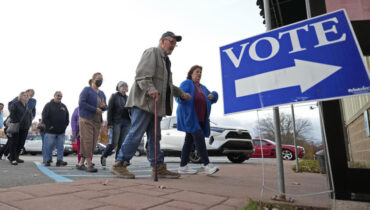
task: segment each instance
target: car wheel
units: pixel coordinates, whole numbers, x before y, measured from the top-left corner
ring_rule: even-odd
[[[244,162],[247,158],[247,156],[245,154],[241,153],[231,153],[233,154],[228,154],[227,157],[232,163],[240,163]]]
[[[198,154],[197,149],[196,151],[194,144],[193,146],[189,156],[189,160],[194,163],[200,163],[201,161],[201,159],[199,155]]]
[[[286,149],[282,150],[282,156],[284,160],[294,160],[295,159],[292,152],[289,150]]]

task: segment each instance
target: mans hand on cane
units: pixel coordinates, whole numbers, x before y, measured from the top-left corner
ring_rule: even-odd
[[[158,101],[159,97],[159,92],[156,90],[150,90],[152,91],[148,91],[148,95],[153,98],[154,98],[156,102]]]

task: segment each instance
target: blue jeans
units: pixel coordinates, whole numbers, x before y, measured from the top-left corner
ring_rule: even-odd
[[[188,164],[189,160],[189,156],[192,148],[194,144],[199,156],[200,156],[201,160],[204,165],[208,165],[209,161],[208,154],[205,142],[205,138],[204,135],[203,130],[199,130],[193,133],[186,133],[185,139],[181,154],[181,161],[180,166],[182,167]]]
[[[113,149],[117,146],[116,157],[117,158],[119,151],[123,142],[127,135],[130,130],[130,120],[124,118],[118,123],[113,124],[113,131],[112,142],[108,144],[105,150],[103,156],[105,157],[109,157],[107,156],[111,155]]]
[[[155,165],[155,125],[154,114],[147,112],[136,107],[133,107],[131,114],[131,128],[122,145],[118,155],[115,161],[119,161],[122,163],[125,161],[130,162],[140,144],[142,138],[144,133],[146,132],[148,140],[148,144],[149,158],[150,164],[153,168]],[[157,164],[160,165],[164,163],[164,156],[163,151],[160,150],[160,142],[161,136],[160,127],[161,117],[157,117]]]
[[[63,160],[64,144],[65,138],[65,134],[57,134],[45,133],[44,139],[45,147],[45,161],[49,161],[49,163],[52,159],[52,152],[56,145],[57,151],[57,160]]]

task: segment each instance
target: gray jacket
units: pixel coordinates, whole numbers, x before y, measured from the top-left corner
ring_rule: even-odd
[[[148,112],[154,114],[155,108],[155,100],[148,95],[148,91],[156,90],[160,93],[158,102],[157,107],[157,111],[158,117],[162,117],[166,115],[166,94],[167,88],[166,86],[168,78],[171,90],[171,94],[170,103],[172,110],[173,104],[173,97],[180,97],[184,93],[181,89],[177,87],[172,84],[172,72],[169,76],[167,73],[165,58],[166,57],[162,49],[157,47],[153,47],[145,50],[137,67],[136,72],[135,81],[131,88],[126,107],[136,107]]]

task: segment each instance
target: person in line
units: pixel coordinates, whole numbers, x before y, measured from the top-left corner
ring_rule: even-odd
[[[35,92],[33,89],[29,89],[24,92],[28,95],[28,100],[27,104],[28,108],[31,112],[32,113],[32,117],[31,122],[34,118],[36,113],[36,99],[33,98],[35,93]],[[9,142],[7,142],[2,149],[2,151],[0,151],[0,155],[1,154],[7,155],[9,152],[9,147],[8,149]],[[11,112],[11,108],[14,103],[18,102],[19,98],[19,96],[16,96],[13,100],[8,103],[8,108],[9,112]],[[22,163],[25,161],[18,157],[17,161],[19,162],[17,163]],[[25,138],[23,139],[25,140],[21,140],[21,142],[25,142],[27,137],[28,136],[20,136]],[[23,148],[22,146],[21,150]]]
[[[10,117],[12,123],[20,123],[19,127],[19,131],[16,133],[7,133],[8,139],[7,143],[10,155],[9,154],[8,159],[12,165],[16,165],[25,161],[19,159],[19,155],[21,150],[24,146],[28,133],[30,127],[32,122],[32,114],[27,105],[29,98],[28,94],[25,92],[21,92],[18,97],[18,101],[14,102],[10,108]]]
[[[130,129],[130,118],[128,110],[125,106],[127,101],[128,96],[125,94],[128,90],[128,86],[126,82],[120,80],[116,87],[117,92],[111,95],[108,104],[108,128],[112,128],[113,133],[111,142],[109,142],[101,158],[101,165],[106,167],[106,160],[108,156],[112,153],[113,149],[117,146],[115,158],[117,158],[120,149],[124,139],[125,139]]]
[[[76,107],[72,115],[71,121],[72,135],[71,137],[74,138],[76,138],[77,146],[77,153],[78,163],[79,163],[81,158],[80,153],[80,140],[79,123],[79,107]],[[77,165],[78,167],[78,164]]]
[[[92,79],[89,80],[89,86],[84,88],[81,93],[79,99],[79,117],[80,141],[81,145],[80,152],[81,158],[78,164],[77,169],[81,170],[85,170],[87,172],[97,172],[97,169],[93,165],[91,159],[93,155],[94,150],[96,146],[102,122],[102,115],[103,111],[107,110],[106,99],[104,92],[99,89],[102,84],[103,80],[103,75],[100,72],[94,73]],[[84,165],[86,160],[86,166]]]
[[[210,163],[205,142],[205,137],[209,137],[210,133],[210,127],[209,118],[212,104],[217,102],[218,98],[218,95],[216,91],[211,92],[203,85],[200,82],[202,74],[202,67],[198,65],[194,65],[189,71],[187,75],[187,79],[181,83],[180,88],[185,92],[190,93],[192,99],[188,101],[185,101],[179,98],[175,98],[178,103],[176,115],[177,113],[177,130],[186,132],[184,143],[181,154],[181,162],[178,171],[181,174],[194,174],[198,171],[188,167],[189,157],[193,144],[194,144],[204,166],[205,173],[209,175],[216,173],[219,169],[217,167]]]
[[[39,121],[37,125],[37,127],[39,130],[42,142],[42,153],[43,161],[44,165],[46,162],[46,158],[47,160],[46,156],[45,141],[45,124],[43,120],[41,119],[39,119]]]
[[[80,140],[79,123],[79,107],[76,107],[72,115],[71,121],[72,133],[71,138],[76,138],[77,148],[77,153],[78,163],[79,163],[81,159],[80,150],[80,144],[81,146]],[[91,161],[93,157],[92,155],[91,159]],[[75,166],[78,167],[78,164]]]
[[[4,104],[2,103],[0,103],[0,129],[4,128],[3,127],[3,112]]]
[[[67,107],[61,101],[63,96],[61,91],[56,91],[54,94],[54,98],[44,106],[42,113],[42,119],[45,124],[45,153],[46,153],[45,157],[45,161],[44,165],[49,167],[52,160],[52,152],[56,145],[57,153],[57,159],[56,166],[66,166],[67,162],[63,161],[64,146],[65,138],[65,131],[69,123],[69,113]]]
[[[155,172],[155,106],[157,102],[157,118],[159,126],[163,116],[172,114],[173,96],[180,97],[184,100],[190,100],[190,95],[184,92],[179,88],[172,84],[171,62],[168,57],[177,45],[176,44],[181,41],[182,37],[168,31],[161,36],[158,47],[155,47],[145,50],[137,67],[136,72],[135,80],[130,92],[126,106],[131,108],[131,128],[122,145],[115,163],[110,169],[112,173],[121,178],[135,178],[135,175],[127,170],[127,168],[139,145],[144,133],[147,132],[148,142],[149,159],[152,170],[152,176]],[[180,178],[179,173],[168,171],[164,159],[163,151],[160,150],[160,126],[157,127],[157,152],[158,156],[157,161],[158,165],[157,172],[158,178]]]
[[[32,116],[33,117],[32,120],[33,120],[36,114],[36,103],[37,103],[36,99],[33,98],[35,94],[35,91],[32,89],[28,89],[27,91],[26,89],[26,93],[28,94],[29,99],[27,103],[29,111],[30,110],[31,110]],[[15,97],[12,101],[8,103],[8,108],[10,112],[11,105],[13,104],[13,103],[18,101],[18,97]]]
[[[3,112],[4,104],[2,103],[0,103],[0,129],[4,128],[3,127]],[[1,149],[0,147],[0,161],[2,158],[3,154],[6,154],[7,157],[8,151],[8,150],[6,146],[5,147],[6,143]]]

